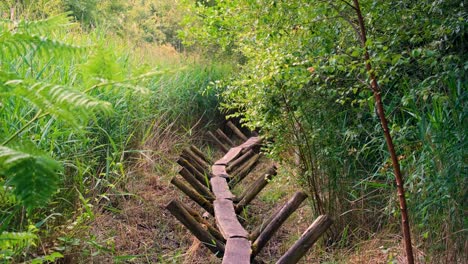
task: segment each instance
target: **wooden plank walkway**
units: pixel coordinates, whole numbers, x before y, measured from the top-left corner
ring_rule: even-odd
[[[173,200],[165,207],[185,226],[210,250],[218,257],[223,257],[222,264],[246,264],[256,262],[255,258],[273,235],[293,212],[297,209],[307,196],[301,192],[297,192],[286,204],[279,208],[259,226],[250,233],[245,230],[237,216],[257,195],[268,183],[276,173],[276,165],[272,166],[252,183],[239,197],[235,197],[230,189],[240,182],[247,176],[260,158],[259,149],[262,139],[256,136],[247,138],[230,120],[227,124],[235,135],[244,142],[238,146],[234,146],[234,142],[220,129],[216,130],[217,137],[209,131],[208,136],[218,145],[225,154],[221,159],[213,162],[200,150],[194,146],[184,149],[178,162],[183,168],[178,172],[188,184],[175,176],[170,182],[179,189],[214,217],[216,227],[212,226],[209,222],[195,211],[177,200]],[[324,215],[318,218],[301,237],[280,259],[277,263],[297,263],[320,236],[328,229],[332,221]]]
[[[212,167],[212,172],[213,178],[210,180],[213,192],[216,198],[213,203],[214,207],[214,213],[217,225],[221,233],[226,240],[226,251],[223,258],[223,264],[249,264],[252,256],[251,242],[248,238],[249,234],[243,227],[238,220],[234,204],[232,200],[234,196],[231,192],[227,180],[231,178],[227,171],[227,166],[243,153],[245,153],[263,141],[258,137],[251,137],[239,146],[229,149],[225,155],[220,159],[216,161]],[[241,133],[239,130],[235,133]]]

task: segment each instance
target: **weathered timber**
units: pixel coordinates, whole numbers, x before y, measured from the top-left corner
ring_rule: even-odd
[[[191,231],[193,235],[197,237],[206,247],[216,255],[220,256],[224,253],[225,249],[224,245],[210,234],[207,230],[204,229],[202,225],[198,223],[190,213],[186,211],[184,207],[179,201],[173,200],[167,205],[166,204],[166,209],[170,211],[183,225]]]
[[[243,180],[255,166],[260,157],[260,154],[256,154],[250,158],[247,162],[231,174],[232,178],[230,182],[229,181],[229,186],[232,188],[237,184]]]
[[[198,193],[203,196],[210,201],[216,200],[215,199],[215,197],[207,187],[199,182],[187,169],[183,168],[179,171],[179,173]]]
[[[226,167],[223,165],[213,165],[212,168],[212,172],[213,176],[217,177],[221,177],[228,178],[229,176],[229,175],[226,171]]]
[[[223,143],[210,131],[207,132],[207,133],[213,140],[222,150],[224,152],[228,152],[229,150],[229,148]]]
[[[260,252],[270,239],[273,235],[290,215],[297,209],[302,202],[306,199],[307,195],[302,192],[296,192],[294,195],[280,211],[263,230],[258,237],[253,243],[252,248],[253,252],[253,256],[256,256]]]
[[[232,201],[227,199],[218,199],[214,201],[215,218],[217,225],[221,233],[226,240],[233,237],[242,237],[247,238],[248,234],[246,230],[242,226],[239,222],[236,215],[234,210],[234,206]]]
[[[332,221],[329,217],[325,215],[320,215],[302,235],[298,241],[275,263],[280,264],[294,264],[298,262],[307,252],[318,239],[331,225]]]
[[[222,158],[215,162],[215,165],[227,165],[232,161],[238,157],[241,153],[242,149],[241,147],[233,147],[235,148],[231,148]]]
[[[249,158],[253,155],[254,155],[254,151],[250,150],[249,150],[233,161],[229,163],[229,164],[226,169],[228,173],[229,172],[230,172],[235,168],[239,166],[245,162]]]
[[[261,175],[253,184],[250,188],[245,191],[240,197],[240,201],[237,204],[235,208],[236,213],[240,213],[261,191],[268,183],[275,174],[276,176],[276,166],[273,165],[273,166],[268,169],[266,173]]]
[[[230,121],[228,121],[227,124],[229,127],[240,139],[245,141],[249,139],[248,138]]]
[[[235,146],[234,142],[220,129],[218,128],[216,131],[217,134],[221,140],[225,142],[225,143],[231,147]]]
[[[251,252],[251,242],[245,238],[241,238],[235,237],[227,239],[225,251],[223,258],[222,264],[250,264]]]
[[[247,140],[247,141],[239,146],[243,148],[243,152],[246,152],[256,146],[260,145],[262,141],[263,140],[259,137],[252,137]]]
[[[212,188],[214,194],[217,199],[233,199],[233,195],[229,189],[229,187],[225,178],[221,177],[211,177],[210,181]]]
[[[174,185],[198,204],[208,212],[212,215],[214,215],[214,209],[212,204],[206,199],[197,192],[188,186],[181,180],[176,177],[174,177],[170,182]]]
[[[223,243],[227,242],[226,241],[225,239],[219,231],[204,218],[201,216],[194,210],[181,203],[180,202],[181,207],[182,205],[186,211],[195,218],[195,220],[199,222],[203,227],[204,225],[207,229],[215,238]]]
[[[177,162],[180,165],[184,168],[185,168],[194,175],[197,180],[202,184],[208,187],[209,187],[209,183],[207,177],[201,172],[197,169],[188,161],[184,158],[180,157]]]
[[[184,151],[183,151],[180,156],[180,157],[185,159],[186,160],[195,168],[202,174],[204,174],[208,172],[210,170],[207,168],[205,168],[201,165],[195,161]]]
[[[283,205],[275,209],[276,210],[272,213],[270,215],[267,219],[262,221],[262,223],[253,230],[249,235],[249,240],[251,241],[255,241],[263,230],[269,225],[276,215],[278,215],[281,210],[287,205],[285,204],[283,204]]]
[[[206,162],[199,156],[193,152],[190,148],[187,148],[183,150],[183,154],[185,152],[186,155],[190,157],[191,161],[192,160],[198,164],[204,169],[206,170],[209,169],[209,164]]]
[[[204,160],[207,164],[211,164],[212,163],[211,159],[210,159],[198,148],[194,145],[191,145],[190,148],[194,153]]]

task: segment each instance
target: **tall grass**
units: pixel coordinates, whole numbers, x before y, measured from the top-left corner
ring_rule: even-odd
[[[106,111],[72,107],[75,102],[72,93],[57,105],[41,105],[25,96],[8,92],[8,78],[0,86],[0,93],[4,93],[0,99],[0,139],[8,148],[20,149],[26,153],[34,153],[35,157],[49,156],[62,166],[63,170],[57,171],[58,181],[50,199],[31,206],[17,194],[17,185],[12,184],[12,178],[3,167],[11,160],[0,160],[0,221],[1,225],[0,258],[7,260],[29,260],[33,254],[46,255],[37,261],[58,258],[61,254],[51,254],[49,249],[39,252],[36,246],[51,243],[57,244],[55,251],[60,252],[60,244],[73,243],[68,239],[58,239],[62,231],[78,228],[88,219],[93,217],[92,206],[105,198],[105,194],[127,181],[126,169],[128,157],[137,152],[154,124],[164,127],[174,123],[181,129],[191,127],[202,118],[209,120],[217,118],[215,95],[202,94],[207,83],[220,77],[230,69],[221,65],[205,65],[197,60],[186,58],[167,47],[146,46],[138,47],[99,29],[86,33],[78,27],[63,27],[44,23],[41,35],[68,45],[82,46],[67,52],[54,42],[42,52],[36,52],[40,46],[26,43],[25,47],[14,51],[2,50],[1,73],[12,73],[18,78],[29,81],[33,85],[27,85],[33,95],[41,91],[35,89],[34,83],[46,83],[63,86],[84,96],[101,107],[106,106]],[[171,50],[164,57],[142,56],[133,56],[133,54],[158,54],[160,49]],[[6,26],[0,34],[9,34]]]

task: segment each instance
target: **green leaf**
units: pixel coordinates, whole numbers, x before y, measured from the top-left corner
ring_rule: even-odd
[[[57,172],[62,170],[62,165],[53,159],[43,155],[34,155],[9,148],[4,146],[0,146],[0,176],[7,177],[6,185],[14,187],[13,193],[20,199],[24,206],[28,208],[32,208],[40,206],[46,203],[51,196],[58,188],[58,177]]]

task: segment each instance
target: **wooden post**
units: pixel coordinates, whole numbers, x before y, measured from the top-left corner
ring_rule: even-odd
[[[204,169],[209,169],[209,164],[203,160],[200,156],[196,155],[191,149],[187,148],[183,150],[183,154],[184,153],[192,160],[198,164]]]
[[[227,124],[234,133],[242,140],[246,141],[248,139],[234,124],[230,121],[228,121]]]
[[[298,262],[306,253],[318,239],[332,224],[332,220],[328,216],[324,215],[320,215],[302,235],[298,241],[280,258],[276,264],[294,264]]]
[[[276,167],[272,166],[266,173],[261,175],[251,186],[248,190],[247,190],[239,197],[240,201],[239,202],[236,206],[236,213],[239,214],[261,191],[268,183],[275,174],[276,176]]]
[[[197,169],[190,163],[185,159],[181,157],[181,158],[178,159],[177,163],[188,170],[190,172],[191,172],[200,183],[208,187],[209,188],[210,187],[208,179],[204,174]]]
[[[181,203],[179,204],[191,215],[202,225],[206,227],[209,232],[218,240],[224,243],[226,242],[226,241],[222,235],[218,230],[218,229],[213,226],[201,216],[194,210]]]
[[[194,145],[191,145],[190,148],[193,152],[203,159],[206,163],[211,164],[212,162],[203,152]]]
[[[240,165],[244,162],[251,156],[255,153],[254,152],[253,150],[249,150],[249,151],[245,153],[241,156],[228,165],[226,169],[228,173],[229,172],[232,171],[234,168]]]
[[[208,212],[212,215],[214,215],[214,211],[213,206],[209,201],[199,194],[196,191],[189,187],[182,181],[176,177],[174,177],[170,182],[174,185],[198,204]]]
[[[222,150],[222,151],[226,153],[227,152],[229,151],[229,148],[223,143],[210,131],[207,132],[207,133],[213,140]]]
[[[243,166],[239,167],[236,171],[232,173],[232,179],[229,183],[229,186],[232,188],[246,177],[256,164],[256,163],[260,157],[260,154],[256,154],[250,158]]]
[[[224,252],[225,248],[223,244],[216,239],[195,220],[193,216],[191,216],[180,202],[173,199],[169,204],[164,207],[168,210],[187,228],[191,231],[193,235],[197,237],[205,246],[217,256],[221,256]]]
[[[204,174],[209,171],[209,169],[205,168],[201,165],[192,159],[186,152],[182,152],[180,157],[181,157],[185,159],[195,168],[201,173]]]
[[[198,181],[187,169],[183,168],[179,171],[179,173],[198,193],[203,196],[210,201],[216,200],[214,196],[209,189]]]
[[[235,145],[233,141],[220,129],[218,128],[216,131],[217,135],[218,133],[219,138],[220,138],[226,142],[229,146],[234,147]]]
[[[280,211],[277,215],[275,215],[271,221],[260,234],[253,244],[252,247],[253,252],[252,255],[256,256],[267,243],[273,235],[290,215],[297,209],[302,202],[306,199],[307,195],[302,192],[296,192],[294,195]]]

